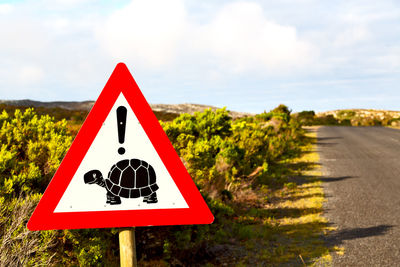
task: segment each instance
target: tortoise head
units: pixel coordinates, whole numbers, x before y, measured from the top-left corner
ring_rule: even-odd
[[[98,170],[92,170],[88,172],[84,175],[84,180],[85,184],[91,184],[98,183],[102,177],[102,173]]]

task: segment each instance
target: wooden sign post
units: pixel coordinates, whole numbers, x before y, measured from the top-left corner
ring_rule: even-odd
[[[119,232],[119,236],[120,256],[120,266],[123,267],[137,267],[137,257],[136,253],[135,234],[135,228],[133,227],[134,228],[129,228],[123,229]]]

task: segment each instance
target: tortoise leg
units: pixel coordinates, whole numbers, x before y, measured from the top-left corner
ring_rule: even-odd
[[[147,202],[149,198],[149,196],[145,196],[144,195],[143,202]]]
[[[157,203],[158,201],[156,192],[152,193],[149,197],[148,195],[147,201],[143,200],[149,204],[153,203]]]
[[[107,191],[107,195],[109,196],[109,202],[110,200],[109,204],[114,205],[121,204],[121,200],[120,197],[114,195],[108,192]]]
[[[106,195],[107,199],[106,204],[109,204],[110,202],[110,196],[112,195],[108,190]]]

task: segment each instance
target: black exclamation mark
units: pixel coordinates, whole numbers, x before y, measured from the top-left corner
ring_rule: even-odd
[[[125,140],[125,136],[126,122],[127,109],[123,106],[119,106],[116,111],[117,115],[118,136],[118,137],[120,145],[121,144],[123,144]],[[125,153],[125,149],[122,147],[121,146],[118,150],[118,153],[121,155]]]

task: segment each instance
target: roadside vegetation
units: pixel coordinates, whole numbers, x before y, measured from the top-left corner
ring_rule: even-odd
[[[271,111],[233,120],[225,109],[172,116],[165,114],[158,115],[165,131],[206,201],[215,217],[214,224],[208,225],[154,227],[141,227],[136,229],[137,251],[140,266],[217,266],[225,264],[229,266],[279,265],[302,266],[329,262],[329,253],[338,249],[325,247],[322,236],[331,231],[322,215],[323,191],[319,180],[318,157],[315,151],[315,133],[307,133],[303,128],[300,120],[283,104]],[[37,203],[71,143],[82,122],[82,118],[75,118],[66,110],[56,110],[57,115],[38,113],[32,109],[7,109],[0,114],[0,266],[36,265],[119,266],[118,229],[93,229],[31,232],[27,230],[26,224]]]

